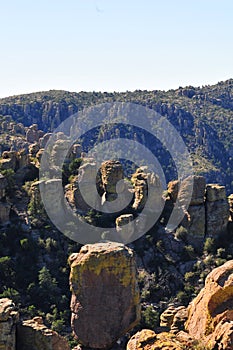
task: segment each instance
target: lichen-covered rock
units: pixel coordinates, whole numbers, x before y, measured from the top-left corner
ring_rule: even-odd
[[[182,330],[184,330],[184,324],[187,319],[187,309],[183,306],[174,307],[176,306],[169,306],[160,316],[160,326],[163,327],[167,327],[171,332],[175,334]]]
[[[148,329],[143,329],[135,334],[129,341],[127,345],[127,350],[174,350],[193,349],[192,345],[195,345],[195,340],[187,335],[187,333],[181,332],[176,335],[172,334],[173,333],[164,332],[157,334],[153,331]]]
[[[17,330],[17,350],[71,350],[66,339],[61,336],[56,332],[47,328],[43,323],[42,317],[35,317],[31,320],[27,320],[22,322],[22,324],[18,325]]]
[[[188,319],[185,326],[190,335],[198,339],[202,339],[206,345],[210,346],[210,349],[232,349],[233,339],[233,313],[232,309],[233,301],[233,260],[232,260],[215,269],[206,277],[205,286],[194,300],[190,304],[188,308]]]
[[[15,311],[15,306],[11,300],[7,298],[2,298],[4,299],[0,299],[0,349],[3,350],[15,350],[16,344],[16,324],[18,320],[19,316],[17,311]]]
[[[177,312],[175,307],[173,306],[169,306],[160,316],[160,326],[162,327],[166,327],[170,329],[173,322],[174,316],[176,312]]]
[[[176,308],[176,313],[175,313],[171,327],[171,332],[175,334],[176,334],[181,331],[184,330],[185,326],[184,326],[188,316],[187,308],[183,307],[185,306],[181,306]]]
[[[135,259],[133,251],[122,244],[110,242],[83,246],[79,253],[70,255],[69,261],[71,268],[70,279],[70,283],[72,294],[71,306],[72,316],[71,323],[74,333],[81,343],[85,346],[93,348],[109,348],[120,337],[136,325],[140,318],[140,310],[139,291],[137,283]]]

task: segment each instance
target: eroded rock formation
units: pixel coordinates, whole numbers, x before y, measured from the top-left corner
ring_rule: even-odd
[[[184,330],[184,324],[187,319],[187,309],[183,306],[174,307],[176,306],[171,306],[163,312],[160,316],[160,326],[168,328],[171,332],[175,334],[182,330]]]
[[[104,349],[110,347],[120,336],[124,334],[132,328],[138,323],[140,316],[139,292],[137,284],[135,258],[132,250],[121,244],[109,242],[83,246],[79,253],[71,255],[69,261],[71,268],[70,279],[70,283],[72,294],[71,304],[72,318],[71,322],[74,333],[81,343],[87,347]]]
[[[185,332],[181,332],[176,335],[172,334],[173,333],[164,332],[157,334],[153,331],[148,329],[143,329],[135,334],[129,341],[127,345],[127,350],[160,350],[158,349],[165,350],[175,350],[192,349],[192,345],[195,345],[195,340],[186,333]]]
[[[149,171],[147,167],[141,167],[136,170],[131,179],[134,186],[135,197],[133,207],[136,210],[142,210],[146,204],[148,199],[149,199],[149,205],[147,208],[148,211],[153,208],[153,211],[161,212],[163,208],[164,204],[162,197],[162,193],[163,191],[160,179],[157,175]],[[148,196],[148,190],[149,192],[149,197]]]
[[[7,298],[2,298],[4,299],[0,299],[0,349],[3,350],[15,350],[16,344],[16,324],[18,320],[19,316],[18,312],[16,311],[15,310],[15,306],[11,300]]]
[[[42,317],[35,317],[31,320],[27,320],[22,322],[22,324],[18,325],[17,330],[17,350],[70,350],[69,345],[65,338],[61,337],[58,333],[52,330],[47,328],[43,323]]]
[[[206,223],[207,235],[211,236],[215,236],[222,232],[226,230],[228,222],[229,216],[229,211],[228,200],[227,202],[225,187],[215,184],[208,184],[206,188]]]
[[[188,319],[186,325],[186,329],[189,333],[189,334],[197,339],[201,339],[212,349],[221,349],[228,350],[232,349],[233,339],[233,313],[232,309],[233,301],[233,260],[232,260],[219,267],[214,269],[207,277],[205,282],[205,286],[194,300],[190,304],[188,308]]]

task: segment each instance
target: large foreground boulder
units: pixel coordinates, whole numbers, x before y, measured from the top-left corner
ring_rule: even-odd
[[[83,246],[79,253],[71,255],[69,261],[71,268],[70,279],[70,283],[72,294],[71,306],[72,316],[71,324],[75,335],[84,346],[103,349],[111,347],[116,341],[121,336],[131,329],[138,323],[140,316],[139,290],[137,284],[135,258],[132,250],[119,243],[107,242]]]
[[[197,339],[202,339],[210,349],[220,349],[224,350],[233,349],[233,260],[227,262],[223,265],[215,269],[207,276],[204,287],[199,294],[191,303],[188,309],[188,319],[186,325],[186,329],[189,333],[189,334]]]

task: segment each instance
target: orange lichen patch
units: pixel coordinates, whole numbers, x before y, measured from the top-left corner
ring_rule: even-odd
[[[91,271],[99,276],[102,270],[109,274],[112,274],[118,277],[122,285],[125,287],[132,283],[132,277],[136,274],[132,274],[131,267],[131,260],[135,258],[132,250],[120,244],[113,244],[112,242],[110,246],[107,242],[103,244],[99,243],[94,245],[86,245],[81,249],[79,254],[71,255],[69,261],[71,268],[71,280],[81,282],[82,277],[85,271]],[[102,248],[105,247],[105,250]]]
[[[184,349],[184,344],[188,345],[185,339],[185,344],[183,341],[181,342],[177,339],[175,335],[167,332],[163,332],[159,334],[157,334],[151,330],[145,329],[135,334],[130,340],[127,345],[127,350],[161,350],[159,349],[168,350],[180,350]],[[189,340],[189,344],[191,345],[191,343]]]

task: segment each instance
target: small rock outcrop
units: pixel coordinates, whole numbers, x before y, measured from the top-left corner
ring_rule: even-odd
[[[205,282],[205,286],[194,300],[190,304],[188,308],[188,319],[185,326],[190,335],[205,342],[211,349],[220,349],[227,350],[232,349],[233,339],[233,313],[232,309],[233,301],[233,260],[230,260],[221,266],[213,270],[207,277]]]
[[[70,350],[69,345],[65,338],[61,336],[56,332],[52,330],[47,328],[43,323],[42,317],[35,317],[31,320],[27,320],[22,322],[22,324],[18,325],[17,330],[17,350]]]
[[[105,349],[111,347],[117,340],[121,336],[134,327],[138,322],[140,318],[140,312],[139,291],[137,283],[135,258],[132,250],[119,243],[106,242],[83,246],[79,253],[70,255],[69,262],[71,267],[70,280],[70,285],[72,293],[71,306],[72,316],[71,323],[73,331],[79,342],[88,347]]]
[[[160,326],[168,328],[171,332],[175,334],[182,330],[184,330],[184,326],[185,322],[187,319],[187,309],[183,306],[174,307],[176,306],[169,306],[160,316]]]
[[[148,329],[143,329],[135,334],[129,341],[127,345],[127,350],[157,350],[161,349],[166,350],[174,350],[193,349],[192,345],[195,345],[195,340],[186,333],[185,332],[181,332],[176,335],[172,334],[173,333],[164,332],[157,334],[153,331]]]
[[[18,312],[16,311],[15,310],[15,306],[11,300],[7,298],[2,298],[4,299],[0,299],[0,349],[3,350],[15,350],[16,348],[16,324],[18,320],[19,316]]]

